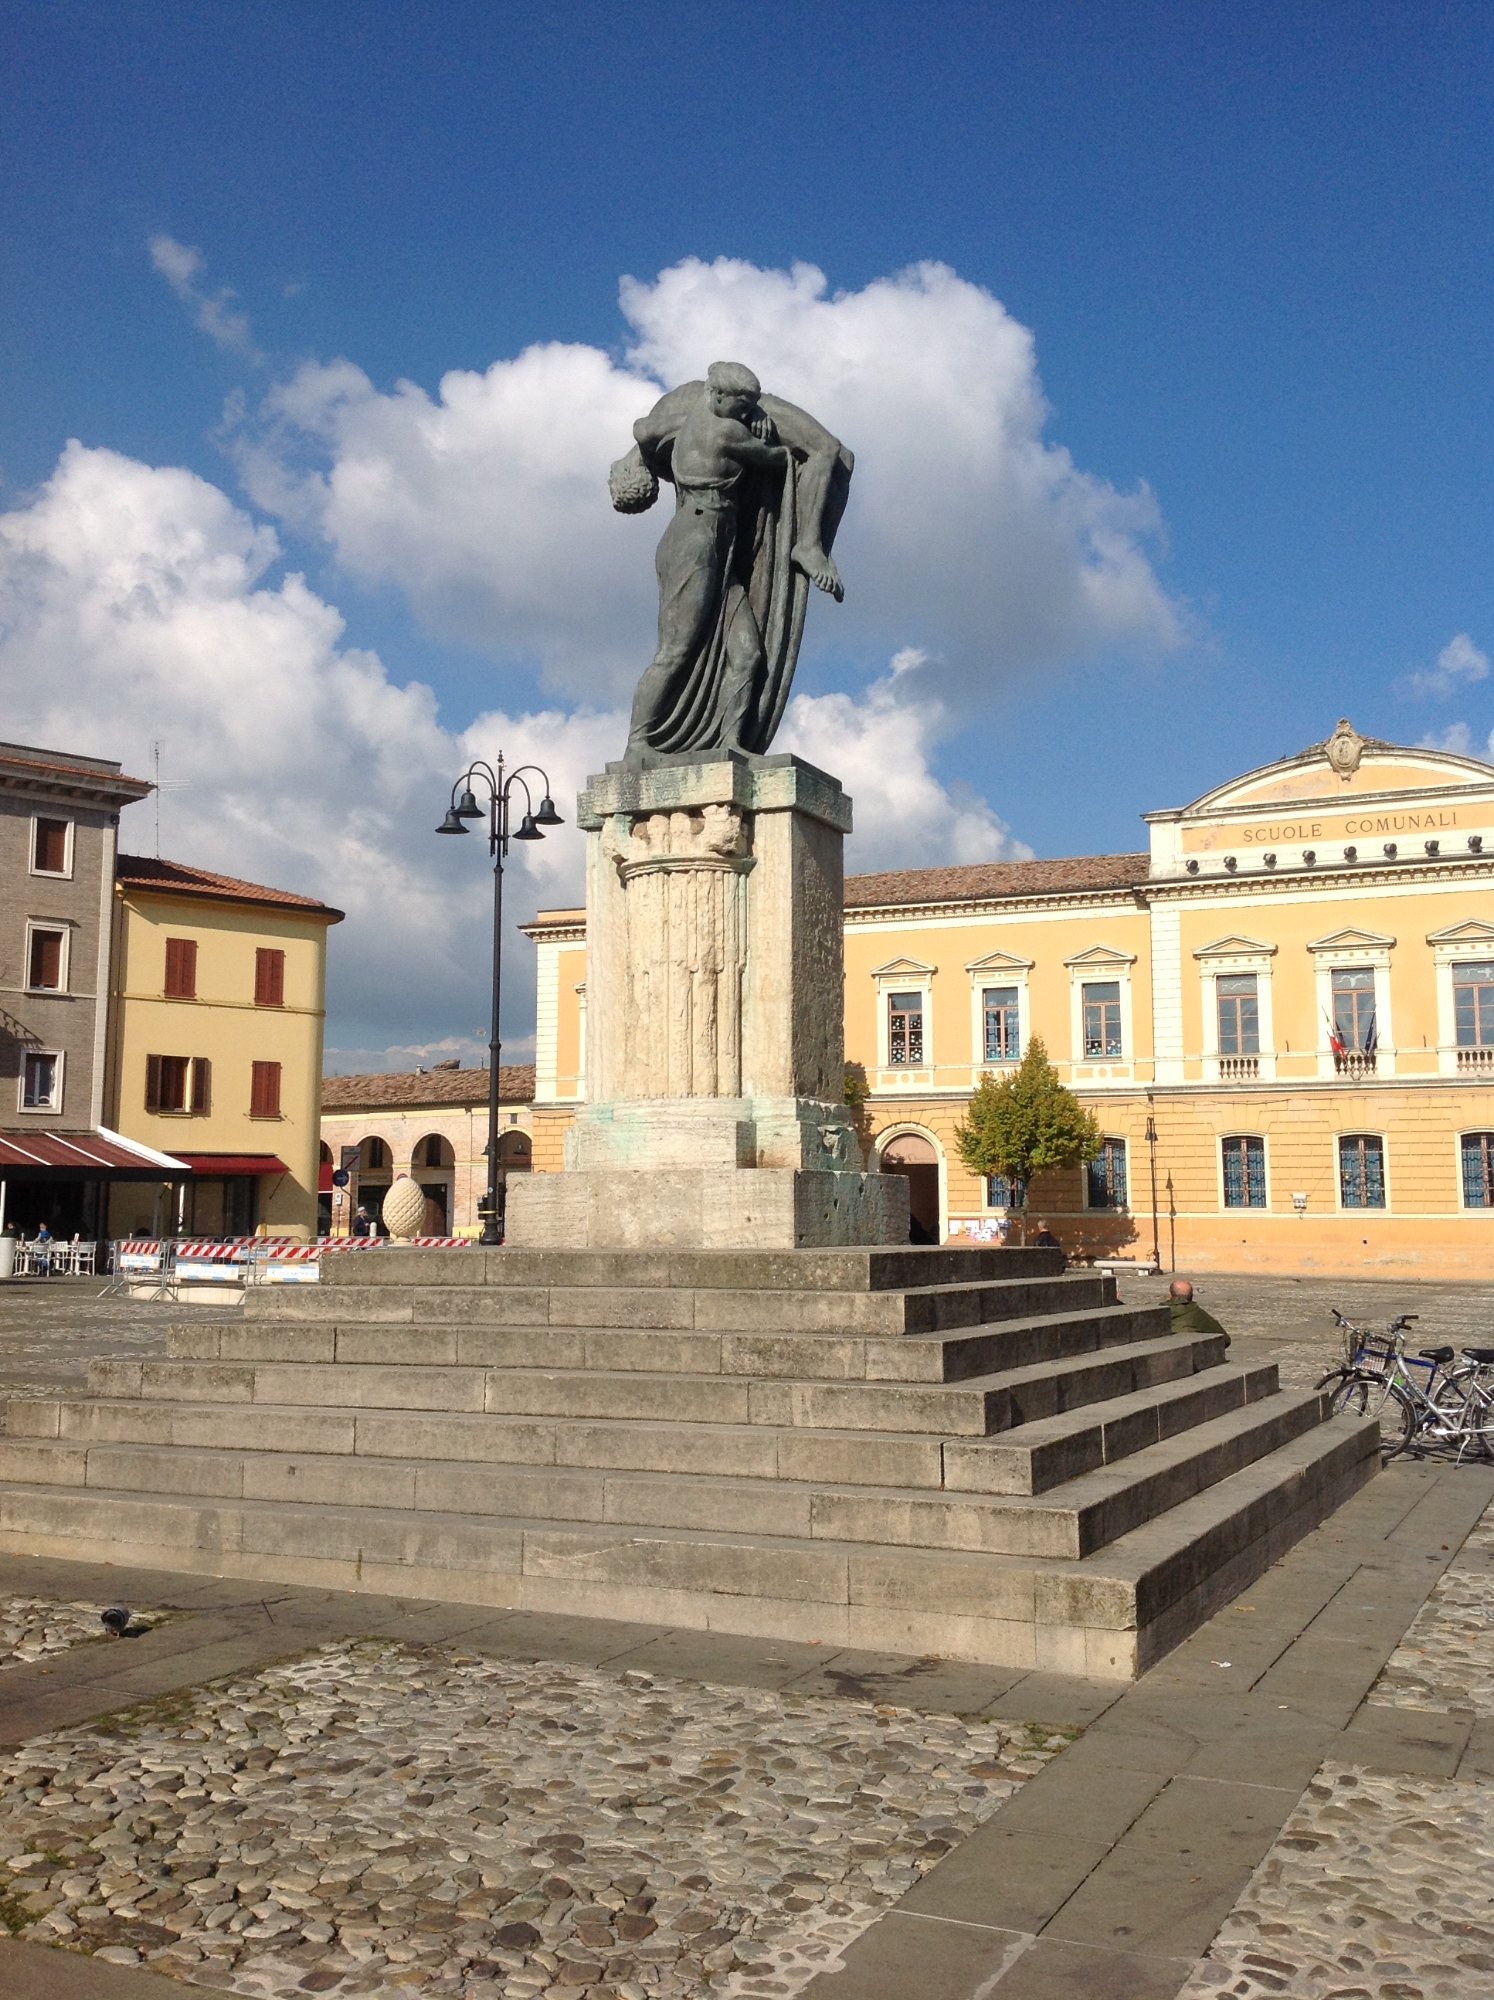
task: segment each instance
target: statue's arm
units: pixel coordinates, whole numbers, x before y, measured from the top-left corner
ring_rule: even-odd
[[[839,461],[848,476],[854,468],[854,458],[847,447],[806,411],[776,396],[764,394],[759,397],[760,406],[772,420],[780,441],[790,447],[797,456],[830,458]]]

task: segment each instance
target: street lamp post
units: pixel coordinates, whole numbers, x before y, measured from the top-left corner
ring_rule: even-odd
[[[473,787],[480,781],[488,792],[489,845],[494,865],[494,900],[492,946],[492,973],[486,1193],[479,1210],[483,1223],[481,1243],[491,1247],[503,1243],[506,1188],[499,1175],[498,1155],[502,914],[503,872],[510,839],[524,841],[543,839],[543,829],[564,824],[551,797],[549,779],[539,766],[522,765],[504,777],[505,765],[501,754],[495,767],[476,759],[453,785],[448,810],[437,834],[466,835],[469,821],[482,819],[485,810]],[[510,802],[515,785],[523,792],[525,808],[517,829],[510,833]],[[536,810],[526,774],[533,774],[543,785],[543,796]]]
[[[1149,1107],[1144,1134],[1149,1151],[1153,1246],[1153,1264],[1160,1270],[1160,1251],[1157,1173],[1157,1150],[1158,1136],[1155,1118],[1151,1109],[1152,1099],[1148,1098]]]

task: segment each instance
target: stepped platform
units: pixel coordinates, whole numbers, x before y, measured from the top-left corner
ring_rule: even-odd
[[[1139,1673],[1252,1580],[1378,1469],[1377,1426],[1280,1387],[1274,1366],[1232,1366],[1220,1338],[1171,1335],[1166,1309],[1122,1306],[1109,1274],[1067,1271],[1056,1249],[693,1251],[389,1251],[327,1263],[321,1287],[250,1293],[242,1320],[174,1328],[166,1359],[94,1362],[88,1399],[11,1402],[0,1442],[0,1550],[618,1618],[1124,1679]]]

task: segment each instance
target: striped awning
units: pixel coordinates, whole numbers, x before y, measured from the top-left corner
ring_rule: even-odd
[[[102,1127],[86,1132],[65,1133],[0,1130],[0,1177],[17,1178],[76,1179],[188,1180],[192,1171],[183,1161],[122,1137]]]

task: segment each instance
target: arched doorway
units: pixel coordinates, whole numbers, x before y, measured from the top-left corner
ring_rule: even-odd
[[[426,1196],[426,1207],[420,1231],[421,1235],[442,1236],[450,1234],[455,1161],[453,1146],[443,1135],[433,1133],[420,1138],[412,1152],[412,1174]]]
[[[392,1156],[388,1144],[380,1137],[368,1136],[360,1142],[354,1197],[357,1205],[364,1207],[375,1222],[381,1222],[382,1206],[392,1181]]]
[[[881,1171],[903,1175],[909,1186],[910,1220],[909,1241],[915,1244],[938,1244],[942,1239],[940,1188],[940,1157],[936,1144],[930,1137],[918,1132],[904,1131],[895,1134],[882,1144],[878,1164]]]
[[[511,1129],[501,1135],[498,1145],[498,1166],[500,1179],[505,1185],[507,1180],[517,1174],[528,1174],[532,1168],[532,1149],[530,1135],[519,1130]]]

